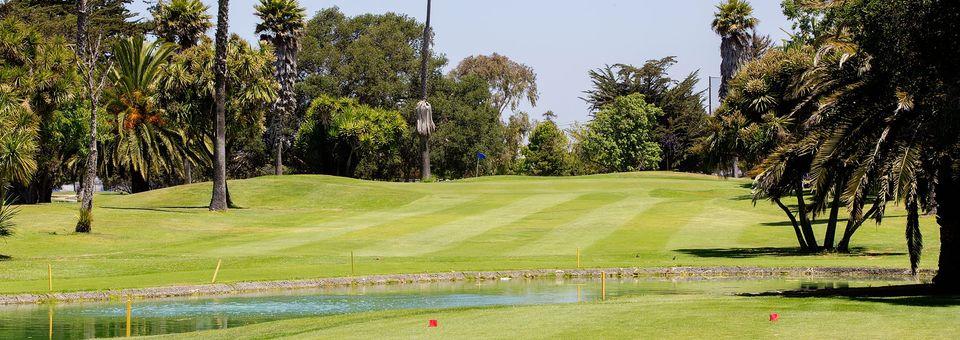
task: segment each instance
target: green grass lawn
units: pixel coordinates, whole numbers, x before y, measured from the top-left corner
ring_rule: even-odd
[[[68,291],[208,283],[218,259],[224,260],[218,282],[318,278],[350,275],[350,252],[357,254],[356,275],[480,270],[576,267],[575,252],[580,247],[585,267],[733,266],[825,266],[908,267],[903,238],[904,212],[890,208],[883,226],[865,225],[853,241],[859,252],[853,255],[807,255],[795,253],[795,236],[784,214],[767,202],[751,203],[747,180],[722,180],[714,176],[653,172],[567,178],[496,177],[441,183],[381,183],[323,176],[267,177],[229,182],[234,201],[243,208],[224,213],[207,212],[210,183],[171,188],[134,195],[102,195],[97,198],[94,233],[82,236],[72,232],[77,214],[76,202],[22,207],[15,236],[0,242],[0,253],[13,257],[0,262],[0,293],[39,292],[47,291],[47,263],[53,265],[55,291]],[[933,218],[922,218],[926,247],[922,268],[935,268],[938,236]],[[620,302],[577,309],[584,319],[607,310],[629,316],[627,310],[645,303]],[[449,311],[451,317],[468,317],[485,311]],[[562,306],[509,309],[510,313],[539,313],[536,309]],[[713,308],[735,300],[722,299]],[[787,331],[789,321],[777,326]],[[758,299],[759,309],[769,300]],[[456,331],[452,325],[442,331]]]
[[[960,300],[940,298],[837,299],[823,298],[750,298],[731,296],[689,295],[656,295],[617,299],[601,303],[438,310],[416,310],[362,313],[288,320],[258,324],[237,328],[170,336],[178,338],[215,339],[252,339],[275,338],[305,339],[464,338],[544,339],[609,338],[674,339],[679,338],[761,339],[778,338],[815,339],[823,338],[852,339],[954,339],[960,330]],[[440,328],[427,328],[429,319],[438,319]],[[776,312],[781,318],[776,322],[769,322],[769,314]]]

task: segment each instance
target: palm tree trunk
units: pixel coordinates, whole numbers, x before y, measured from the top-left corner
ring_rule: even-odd
[[[138,193],[145,192],[150,190],[148,179],[139,171],[136,170],[131,167],[130,171],[131,173],[131,193]]]
[[[728,82],[733,76],[738,66],[739,56],[737,56],[737,52],[735,39],[731,37],[722,37],[721,42],[721,81],[718,92],[719,100],[722,102],[727,95],[728,89]]]
[[[193,183],[193,175],[192,177],[193,169],[192,163],[193,162],[188,159],[186,159],[184,163],[184,167],[185,177],[186,184],[190,184]]]
[[[955,177],[952,159],[942,160],[937,173],[937,182],[935,186],[937,201],[937,222],[940,227],[940,253],[938,263],[938,271],[932,282],[939,288],[951,290],[960,290],[960,182]]]
[[[818,250],[818,244],[812,226],[804,199],[804,194],[802,181],[797,180],[796,195],[798,203],[798,212],[801,229],[808,244],[808,249],[814,251]]]
[[[422,144],[421,156],[422,166],[422,179],[425,180],[431,178],[432,174],[431,175],[430,153],[429,136],[421,136]]]
[[[282,151],[282,138],[278,137],[275,141],[275,175],[279,176],[283,174]]]
[[[836,233],[841,202],[840,201],[840,182],[838,182],[835,189],[825,236],[824,243],[824,249],[833,250]]]
[[[794,229],[800,248],[804,250],[810,248],[805,240],[798,223],[797,219],[787,206],[783,204],[781,200],[777,198],[773,199],[773,200],[786,214],[790,220]]]
[[[275,48],[274,76],[281,87],[278,96],[274,103],[273,108],[272,130],[274,134],[275,158],[275,175],[283,175],[282,157],[283,129],[283,121],[287,112],[286,101],[286,97],[291,94],[288,91],[288,87],[286,69],[286,51],[287,47],[284,41],[279,38],[273,39]]]
[[[871,218],[878,210],[878,206],[873,206],[869,211],[861,216],[855,216],[853,213],[849,218],[843,236],[837,247],[837,251],[847,253],[851,250],[849,246],[852,237],[865,221]]]
[[[229,0],[218,0],[218,19],[215,40],[216,44],[215,59],[215,137],[213,180],[213,188],[212,197],[209,209],[213,211],[224,211],[228,210],[226,187],[226,156],[225,146],[226,142],[225,127],[226,68],[227,41],[228,31],[228,14]]]
[[[429,50],[430,42],[430,32],[431,28],[430,24],[431,18],[432,0],[427,0],[427,12],[421,47],[421,69],[420,67],[421,94],[422,100],[426,101],[428,96],[427,87],[427,70],[430,54]],[[429,141],[429,133],[421,136],[422,143],[421,154],[421,162],[422,167],[421,176],[422,180],[427,180],[431,178],[430,150]]]

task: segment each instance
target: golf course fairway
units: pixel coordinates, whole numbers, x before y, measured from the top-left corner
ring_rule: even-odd
[[[97,290],[209,283],[219,260],[223,263],[216,282],[280,280],[379,274],[521,269],[575,268],[578,247],[583,267],[756,266],[767,267],[867,267],[908,268],[903,237],[904,214],[902,208],[891,206],[881,227],[869,221],[852,240],[853,254],[807,254],[797,252],[795,235],[783,212],[766,201],[752,203],[748,181],[670,172],[647,172],[564,178],[494,177],[435,183],[387,183],[323,176],[263,177],[229,182],[236,208],[224,213],[209,212],[210,183],[200,183],[130,195],[108,194],[97,196],[92,234],[73,234],[77,203],[56,203],[21,207],[15,236],[0,244],[0,253],[11,257],[0,262],[0,294],[48,292],[48,263],[52,269],[53,291]],[[935,270],[938,234],[933,217],[922,217],[921,224],[926,242],[922,268]],[[823,225],[818,223],[817,233],[822,237]],[[355,264],[351,274],[351,251]]]

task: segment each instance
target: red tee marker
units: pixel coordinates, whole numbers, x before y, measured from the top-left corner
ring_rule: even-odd
[[[775,322],[779,320],[779,314],[777,313],[771,313],[768,321]]]
[[[429,328],[433,328],[438,327],[438,321],[434,319],[430,319],[429,322],[428,326]]]

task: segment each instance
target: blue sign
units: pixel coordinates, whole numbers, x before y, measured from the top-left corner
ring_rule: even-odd
[[[477,159],[481,160],[486,159],[487,156],[483,153],[478,152],[477,155]]]

